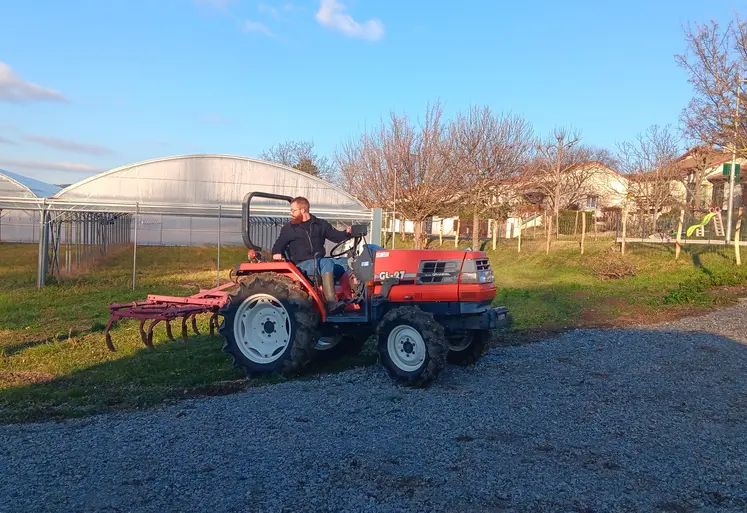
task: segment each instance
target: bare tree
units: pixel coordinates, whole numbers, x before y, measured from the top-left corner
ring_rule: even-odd
[[[463,204],[471,210],[472,224],[472,244],[476,249],[479,244],[479,223],[481,218],[504,215],[500,205],[502,201],[501,186],[518,174],[522,162],[531,146],[531,129],[528,123],[517,115],[497,115],[491,112],[490,107],[471,107],[466,115],[460,113],[450,126],[450,147],[449,158],[461,181],[460,188],[463,192]]]
[[[595,191],[594,179],[599,172],[598,166],[589,164],[598,161],[598,152],[581,144],[580,132],[560,127],[553,130],[546,138],[537,140],[535,144],[537,154],[534,160],[525,166],[522,184],[526,194],[538,197],[545,207],[547,222],[547,252],[549,250],[552,231],[553,217],[555,220],[556,234],[560,211],[582,202]]]
[[[638,135],[636,142],[626,142],[619,144],[619,152],[622,168],[629,181],[628,195],[639,212],[651,214],[652,228],[655,232],[658,218],[665,207],[678,205],[679,201],[675,194],[673,185],[681,179],[681,171],[677,164],[681,153],[677,138],[668,127],[661,128],[654,124],[644,133]]]
[[[260,153],[259,158],[266,161],[273,162],[297,169],[308,174],[325,179],[332,179],[332,167],[326,157],[317,155],[314,151],[314,143],[310,141],[286,141],[270,148],[270,149]]]
[[[724,153],[716,151],[711,147],[704,145],[700,145],[692,148],[675,163],[678,169],[677,176],[685,192],[686,196],[685,200],[689,207],[690,211],[694,213],[705,206],[705,200],[702,193],[703,185],[709,173],[713,168],[716,163],[721,161]]]
[[[736,18],[723,29],[714,21],[702,24],[688,25],[685,31],[687,47],[685,54],[675,56],[676,60],[689,74],[689,81],[693,86],[696,93],[682,113],[682,117],[687,135],[709,146],[727,148],[736,142],[737,151],[747,157],[747,134],[744,128],[744,116],[740,116],[739,122],[735,122],[737,93],[740,74],[744,78],[744,71],[747,67],[747,23]],[[740,102],[744,105],[745,97],[742,95]],[[735,137],[735,124],[739,126]]]
[[[388,123],[383,121],[376,132],[363,134],[359,139],[345,142],[335,156],[343,181],[350,191],[370,207],[394,208],[405,218],[414,221],[416,247],[421,249],[423,240],[423,221],[437,214],[447,204],[456,200],[458,177],[450,167],[446,130],[441,119],[442,107],[437,103],[427,107],[424,120],[416,126],[405,116],[391,114]]]

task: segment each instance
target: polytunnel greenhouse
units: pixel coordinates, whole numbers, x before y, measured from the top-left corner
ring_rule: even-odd
[[[49,184],[4,170],[0,170],[0,198],[5,198],[5,205],[0,205],[0,242],[29,243],[38,242],[40,230],[40,216],[33,200],[50,197],[60,191],[60,187]]]
[[[46,273],[72,268],[92,254],[105,254],[110,246],[131,245],[135,251],[138,245],[185,245],[214,246],[243,245],[241,222],[243,200],[248,193],[256,191],[292,197],[303,196],[309,200],[312,213],[342,227],[354,223],[369,224],[370,242],[377,242],[380,236],[381,212],[370,210],[346,191],[326,181],[286,166],[245,157],[226,155],[187,155],[156,159],[132,164],[101,173],[59,190],[49,197],[29,197],[22,206],[0,192],[0,208],[24,208],[36,211],[38,225],[44,215],[45,237],[38,239],[40,255],[37,284],[42,287]],[[261,198],[251,201],[252,241],[264,247],[270,246],[289,216],[288,202]]]

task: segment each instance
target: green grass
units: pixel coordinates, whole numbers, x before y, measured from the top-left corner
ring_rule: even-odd
[[[162,323],[156,328],[153,351],[143,348],[136,322],[120,322],[111,333],[118,352],[108,352],[103,335],[110,302],[130,302],[151,293],[188,295],[216,285],[216,248],[138,248],[138,288],[131,290],[132,252],[126,248],[89,272],[35,289],[36,246],[0,244],[0,423],[75,417],[118,409],[144,408],[197,395],[228,393],[268,381],[247,379],[230,365],[230,358],[221,352],[222,337],[192,336],[187,344],[167,340]],[[611,243],[590,243],[583,257],[572,243],[557,243],[549,255],[537,250],[542,243],[529,242],[520,255],[513,246],[488,251],[500,290],[494,304],[509,306],[515,321],[514,329],[503,337],[503,343],[521,343],[556,330],[582,326],[605,326],[666,319],[734,302],[745,284],[747,269],[735,266],[730,257],[698,247],[674,262],[671,247],[632,247],[624,258],[610,250]],[[375,362],[371,352],[315,370],[329,372]],[[228,267],[246,258],[244,248],[222,249],[223,282],[228,280]],[[632,265],[636,274],[621,279],[601,280],[597,271],[618,271]],[[202,333],[208,332],[207,315],[197,323]],[[444,249],[453,248],[453,241],[444,245]],[[408,246],[398,241],[397,248]],[[430,247],[439,248],[436,240]]]

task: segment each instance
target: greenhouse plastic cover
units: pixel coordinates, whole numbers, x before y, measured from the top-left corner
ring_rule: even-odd
[[[0,169],[0,197],[39,198],[47,198],[52,196],[61,191],[60,187],[33,179],[28,177]]]
[[[132,164],[108,171],[71,185],[57,193],[54,197],[65,200],[80,201],[140,202],[154,204],[225,205],[240,205],[246,194],[253,191],[259,191],[293,197],[304,196],[310,201],[312,211],[348,211],[365,213],[369,210],[354,197],[330,183],[300,171],[281,165],[248,158],[228,155],[188,155],[158,159]],[[267,205],[287,209],[287,205],[283,205],[274,200],[256,199],[251,206]]]

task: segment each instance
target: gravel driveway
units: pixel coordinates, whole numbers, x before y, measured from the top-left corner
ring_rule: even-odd
[[[234,395],[186,401],[175,406],[138,413],[108,415],[68,422],[0,427],[0,511],[188,511],[201,512],[352,511],[371,512],[408,511],[666,511],[747,511],[747,305],[742,304],[701,317],[640,329],[578,331],[535,344],[492,350],[474,369],[449,368],[436,385],[427,390],[408,390],[393,385],[378,366],[307,380],[269,386]]]

